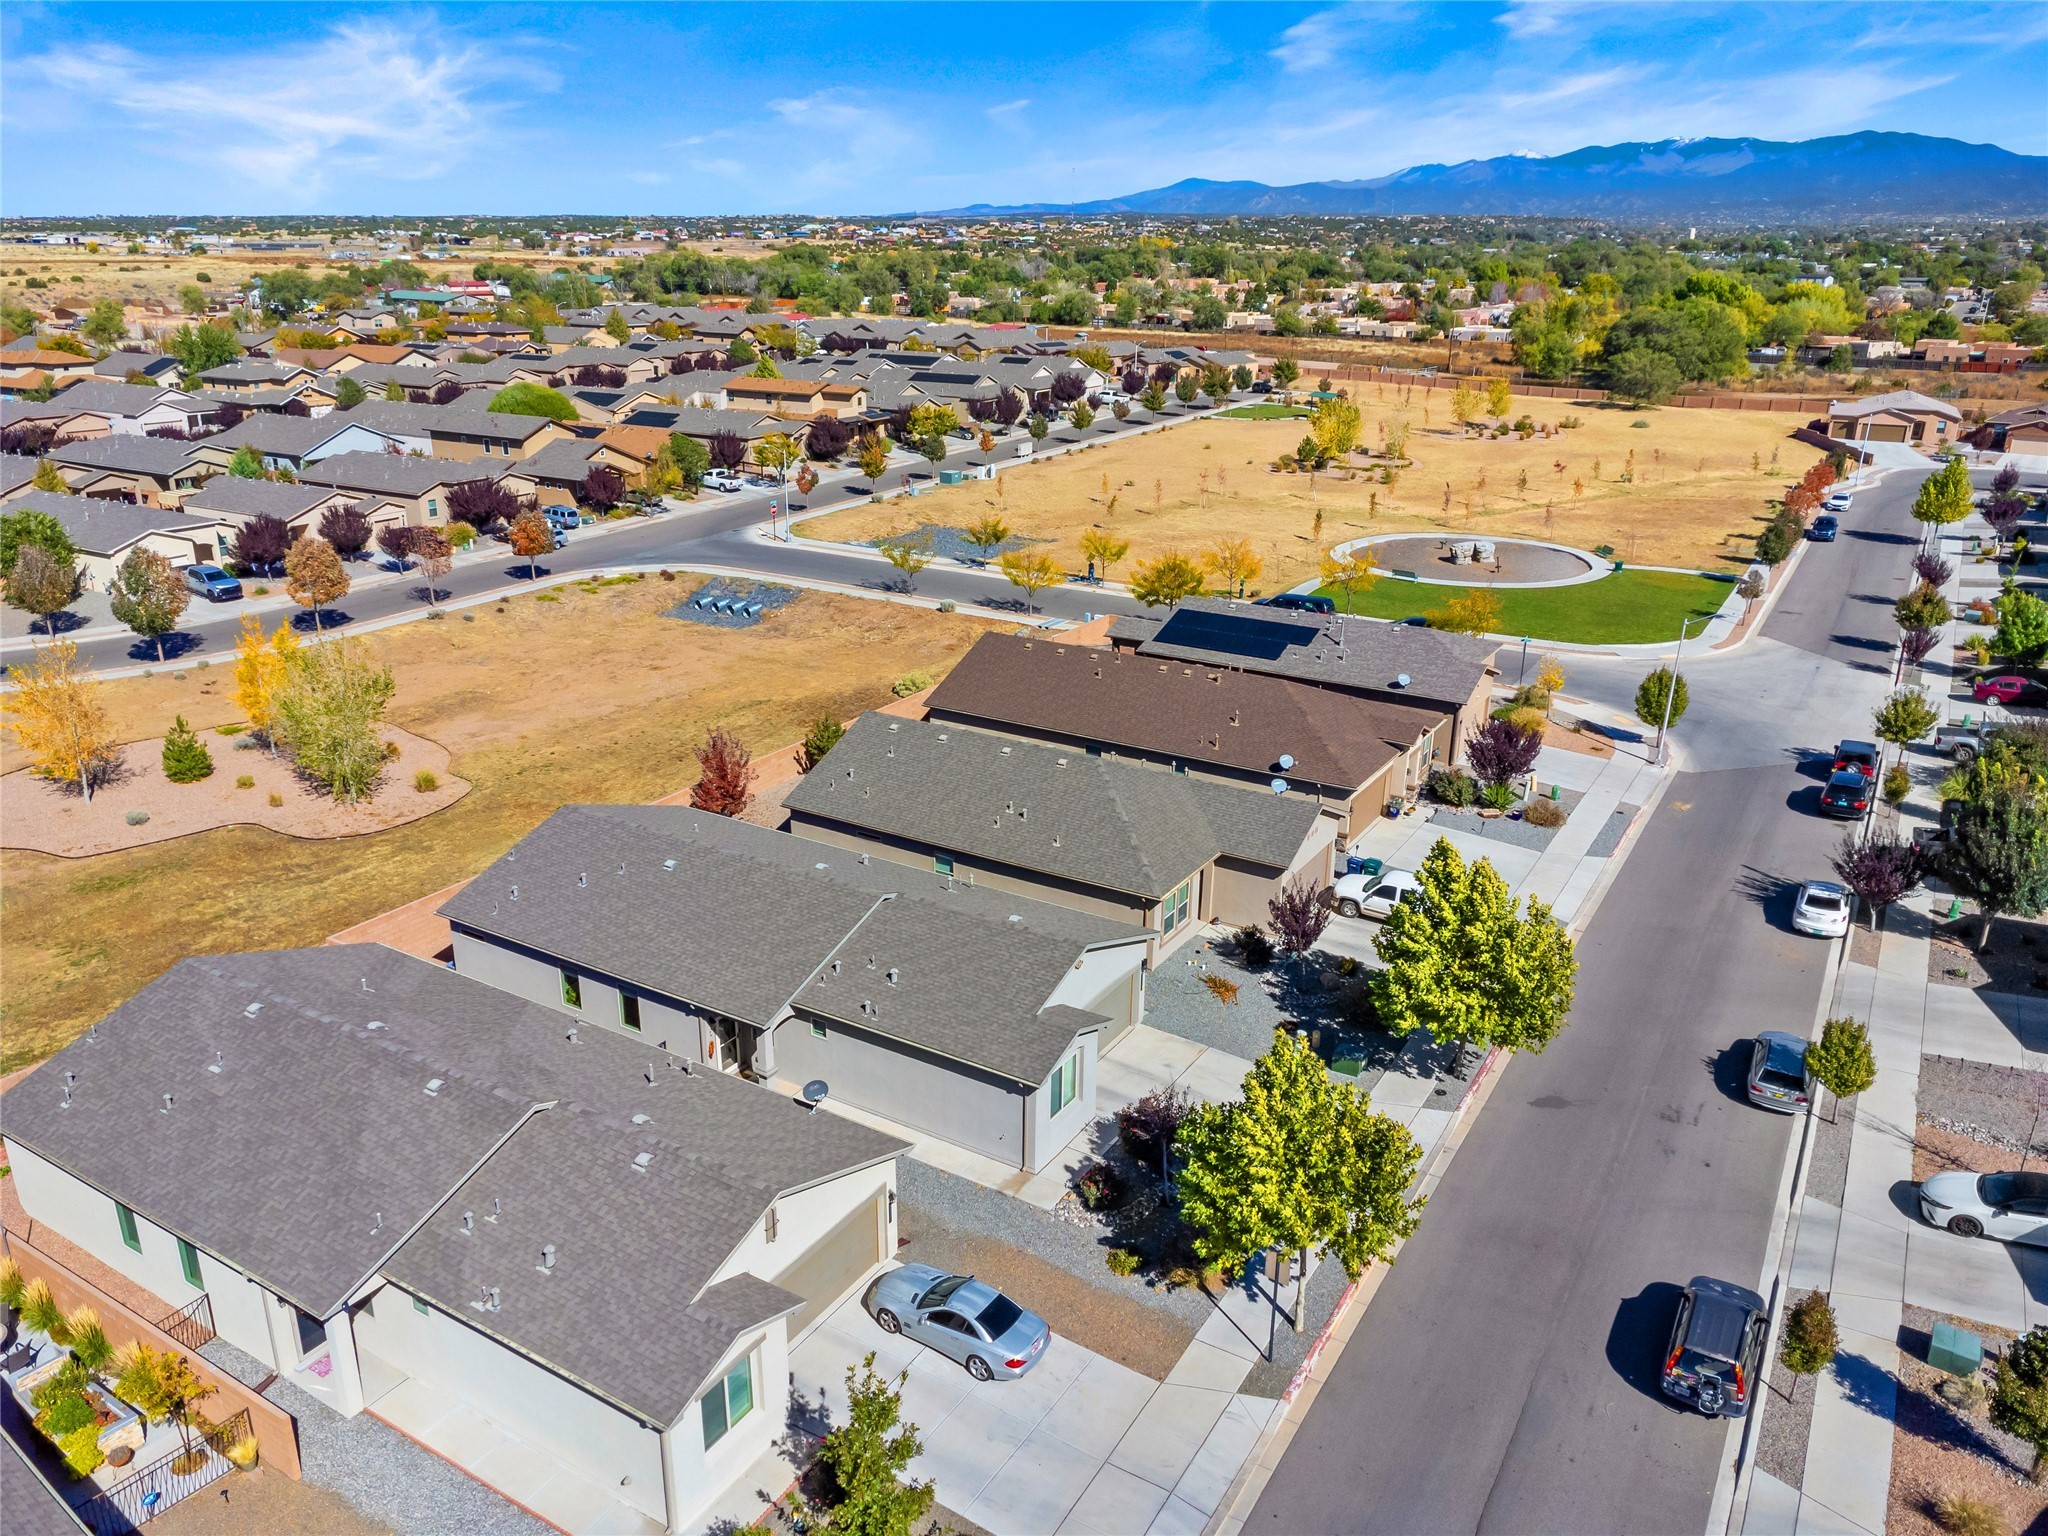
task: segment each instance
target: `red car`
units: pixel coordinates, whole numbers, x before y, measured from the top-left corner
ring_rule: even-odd
[[[2002,675],[1978,679],[1973,686],[1973,697],[1977,702],[2009,705],[2040,702],[2046,691],[2041,684],[2030,679],[2012,675]]]

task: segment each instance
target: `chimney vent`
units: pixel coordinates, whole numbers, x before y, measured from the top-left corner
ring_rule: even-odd
[[[167,1114],[171,1111],[173,1104],[173,1095],[169,1093],[162,1094],[162,1106],[160,1112]]]
[[[461,1215],[462,1231],[466,1234],[474,1233],[475,1218],[473,1210],[464,1210]]]
[[[445,1080],[437,1077],[429,1080],[424,1091],[430,1096],[437,1096],[445,1085]]]
[[[554,1244],[549,1243],[542,1246],[539,1268],[543,1273],[551,1271],[556,1261],[556,1248]]]
[[[652,1163],[654,1154],[649,1151],[643,1151],[635,1155],[632,1165],[635,1171],[646,1173]]]
[[[216,1061],[207,1068],[210,1073],[219,1074],[223,1071],[224,1061],[222,1050],[216,1049]]]

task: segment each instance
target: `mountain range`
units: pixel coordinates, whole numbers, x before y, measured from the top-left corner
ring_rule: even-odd
[[[1677,139],[1588,147],[1555,156],[1510,155],[1449,165],[1421,164],[1378,178],[1273,186],[1259,182],[1192,179],[1126,196],[1072,204],[974,205],[928,215],[961,218],[1010,215],[1309,216],[1401,215],[1538,216],[1660,222],[1828,222],[1944,216],[2048,214],[2048,157],[2021,155],[1996,146],[1916,134],[1872,131],[1793,142],[1752,139]]]

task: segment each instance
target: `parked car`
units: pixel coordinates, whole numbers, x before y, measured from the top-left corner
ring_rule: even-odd
[[[1822,515],[1815,518],[1807,530],[1807,538],[1814,542],[1833,542],[1837,539],[1839,526],[1836,518],[1830,515]]]
[[[1319,614],[1335,614],[1335,605],[1331,598],[1314,594],[1282,593],[1260,600],[1259,605],[1273,607],[1280,610],[1307,612]]]
[[[238,600],[245,596],[241,582],[218,566],[211,564],[194,564],[183,569],[187,586],[195,594],[214,602]]]
[[[745,478],[731,471],[719,470],[711,470],[704,475],[701,483],[705,489],[728,493],[739,491],[746,488],[747,482]]]
[[[1853,769],[1872,779],[1878,776],[1879,749],[1874,742],[1845,738],[1837,744],[1832,770],[1837,773]]]
[[[1820,810],[1822,814],[1845,819],[1854,819],[1868,814],[1872,792],[1871,780],[1854,768],[1832,773],[1820,796]]]
[[[863,1297],[863,1305],[884,1332],[904,1336],[957,1360],[979,1381],[1023,1376],[1042,1359],[1052,1336],[1044,1320],[1013,1302],[996,1289],[976,1279],[920,1264],[906,1264],[876,1277]]]
[[[1838,489],[1829,493],[1822,503],[1824,510],[1828,512],[1845,512],[1851,510],[1853,499],[1853,493],[1846,489]]]
[[[1690,1404],[1708,1417],[1739,1417],[1747,1413],[1752,1392],[1759,1379],[1768,1328],[1768,1311],[1762,1298],[1754,1291],[1733,1283],[1703,1276],[1694,1278],[1683,1291],[1669,1341],[1661,1382],[1665,1394]]]
[[[581,525],[581,515],[575,508],[555,505],[542,508],[543,514],[558,533]]]
[[[1965,1170],[1937,1173],[1920,1183],[1918,1190],[1921,1213],[1929,1223],[1965,1237],[1987,1236],[1999,1241],[2048,1246],[2048,1173],[2011,1171],[1978,1175]]]
[[[2011,674],[1978,678],[1972,685],[1972,698],[1979,703],[1994,703],[2006,706],[2025,705],[2038,705],[2048,700],[2048,687],[2033,679]]]
[[[1806,1108],[1810,1101],[1812,1083],[1806,1067],[1807,1042],[1797,1036],[1779,1031],[1763,1031],[1755,1039],[1746,1080],[1746,1091],[1751,1102],[1767,1109],[1794,1114]]]
[[[1832,882],[1814,881],[1803,884],[1794,900],[1793,925],[1797,932],[1826,938],[1839,937],[1847,931],[1851,906],[1851,893],[1843,886]]]
[[[1274,386],[1270,381],[1261,379],[1254,382],[1251,393],[1262,395],[1272,394]]]
[[[1349,874],[1339,877],[1332,887],[1331,900],[1339,913],[1347,918],[1364,916],[1383,919],[1390,915],[1395,905],[1415,894],[1420,889],[1416,875],[1404,870],[1392,869],[1373,874]]]

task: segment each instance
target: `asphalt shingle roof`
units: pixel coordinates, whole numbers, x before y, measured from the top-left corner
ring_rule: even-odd
[[[1141,765],[944,725],[869,714],[858,720],[822,763],[787,795],[787,809],[912,842],[1158,900],[1221,854],[1276,868],[1288,867],[1318,820],[1314,801],[1264,793]]]
[[[52,447],[49,456],[57,463],[166,477],[170,477],[187,466],[194,458],[198,444],[128,433],[111,433],[102,437],[77,440]]]
[[[454,924],[757,1026],[769,1025],[791,1005],[918,1046],[1028,1085],[1043,1081],[1078,1028],[1044,1007],[1085,947],[1144,938],[1146,931],[993,889],[948,884],[942,877],[684,807],[579,806],[562,808],[439,909]],[[828,972],[835,957],[865,980],[863,989]],[[900,976],[892,987],[877,980],[893,965]]]
[[[513,466],[503,463],[469,462],[390,453],[353,451],[324,458],[305,466],[299,473],[302,482],[338,486],[347,489],[415,497],[441,485],[493,478]]]
[[[290,520],[335,497],[335,488],[322,485],[289,484],[218,474],[184,499],[187,512],[217,514],[239,519],[267,515]]]
[[[30,491],[6,503],[8,514],[31,509],[54,516],[79,552],[107,557],[129,547],[148,533],[160,531],[197,535],[218,526],[210,520],[174,511],[107,499],[52,492]]]

